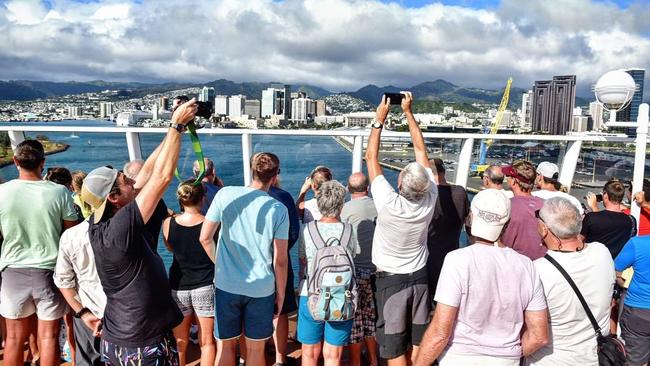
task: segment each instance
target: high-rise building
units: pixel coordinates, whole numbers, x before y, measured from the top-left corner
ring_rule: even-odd
[[[109,102],[100,102],[99,105],[99,118],[104,119],[108,117],[111,117],[114,112],[113,103]]]
[[[316,103],[316,116],[325,116],[326,114],[326,104],[324,100],[317,100]]]
[[[159,109],[163,111],[168,111],[169,109],[169,98],[165,96],[161,96],[159,102]]]
[[[629,105],[625,108],[621,110],[616,113],[616,121],[629,121],[636,122],[638,115],[638,110],[640,105],[643,101],[644,85],[645,69],[641,68],[631,68],[621,70],[624,71],[631,75],[637,87],[637,89],[632,98]]]
[[[260,118],[261,106],[261,104],[259,100],[254,99],[252,100],[245,100],[244,114],[247,115],[251,118],[256,118],[254,119]]]
[[[291,119],[292,122],[298,124],[304,124],[312,120],[316,113],[316,101],[309,98],[298,98],[292,100]]]
[[[527,92],[522,94],[522,102],[520,119],[521,123],[521,127],[525,129],[531,129],[531,105],[533,93],[531,89]]]
[[[292,112],[291,93],[291,85],[285,84],[284,87],[284,96],[283,109],[284,119],[288,121],[291,117]]]
[[[152,120],[156,120],[160,119],[159,112],[159,106],[158,104],[154,104],[152,107],[151,111],[152,115]]]
[[[76,118],[81,116],[82,114],[82,108],[78,106],[68,106],[68,117],[71,118]]]
[[[594,130],[598,130],[602,129],[603,125],[603,108],[602,104],[601,104],[596,101],[589,103],[589,114],[591,117],[593,121],[593,128]]]
[[[532,131],[546,133],[554,135],[564,135],[571,127],[573,110],[575,103],[576,75],[569,75],[567,76],[554,76],[553,80],[541,81],[536,81],[533,90],[533,97],[531,105],[531,125]]]
[[[572,118],[571,131],[576,132],[586,132],[588,129],[589,121],[589,117],[580,115],[574,115]]]
[[[284,89],[268,88],[262,91],[261,112],[261,117],[268,118],[274,115],[278,115],[282,114],[283,108],[283,101]]]
[[[215,105],[214,114],[220,116],[227,116],[229,113],[229,103],[228,96],[222,95],[216,95],[215,98]]]
[[[229,97],[229,101],[228,106],[229,109],[228,114],[229,118],[233,118],[240,117],[244,114],[245,105],[246,101],[246,96],[242,95],[234,95]]]
[[[214,103],[215,95],[215,89],[211,87],[208,87],[204,86],[199,94],[199,101]]]

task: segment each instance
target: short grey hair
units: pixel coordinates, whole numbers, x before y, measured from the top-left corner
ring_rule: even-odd
[[[431,181],[428,173],[422,165],[416,162],[412,162],[405,166],[403,170],[400,174],[400,178],[401,182],[400,187],[400,194],[408,200],[414,202],[418,202],[424,198],[424,197],[429,191],[431,187]]]
[[[346,189],[341,183],[335,180],[331,180],[323,183],[320,187],[316,198],[318,208],[322,216],[327,217],[337,217],[340,213],[345,203]]]
[[[123,172],[126,177],[132,179],[136,179],[136,178],[143,166],[145,162],[141,159],[136,159],[126,163],[123,168]]]
[[[488,180],[495,184],[501,185],[504,181],[504,176],[502,172],[500,170],[500,166],[493,165],[489,165],[485,171],[483,175],[487,176]]]
[[[561,197],[554,197],[545,201],[544,204],[539,213],[540,217],[551,232],[561,239],[567,239],[575,237],[581,232],[582,226],[582,217],[576,206],[572,202],[565,198]]]

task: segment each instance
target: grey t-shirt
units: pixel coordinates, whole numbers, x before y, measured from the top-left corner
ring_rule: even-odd
[[[351,224],[357,234],[357,238],[361,253],[354,258],[356,268],[367,269],[374,271],[375,267],[372,261],[372,245],[375,228],[375,224],[377,213],[373,200],[368,196],[357,199],[353,199],[345,204],[341,213],[341,220]]]

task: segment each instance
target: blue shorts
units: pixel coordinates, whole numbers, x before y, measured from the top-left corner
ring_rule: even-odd
[[[273,335],[273,320],[275,301],[275,294],[260,298],[256,298],[229,293],[216,288],[214,297],[216,314],[215,315],[214,333],[216,338],[223,341],[237,338],[243,334],[247,339],[254,340],[265,340],[269,338]]]
[[[350,337],[354,320],[352,319],[342,322],[318,321],[314,320],[308,308],[307,300],[307,296],[301,296],[299,302],[297,333],[297,338],[300,343],[309,345],[318,344],[324,341],[333,346],[344,346],[348,344]]]

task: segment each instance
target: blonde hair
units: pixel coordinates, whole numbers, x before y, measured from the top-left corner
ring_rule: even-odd
[[[179,185],[176,194],[179,204],[183,207],[195,207],[201,204],[201,202],[205,194],[204,189],[202,184],[194,185],[194,180],[187,180]]]

